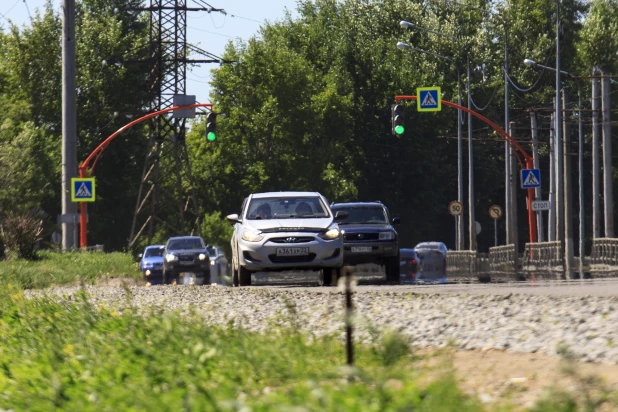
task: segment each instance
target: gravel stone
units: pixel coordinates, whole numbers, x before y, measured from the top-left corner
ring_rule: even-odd
[[[408,336],[412,344],[421,347],[443,347],[449,343],[466,350],[506,350],[510,352],[542,353],[556,355],[566,347],[574,357],[588,362],[618,364],[617,297],[597,296],[577,297],[554,295],[546,296],[540,295],[510,294],[501,296],[459,293],[452,294],[381,291],[373,289],[354,294],[355,313],[355,342],[374,342],[379,333],[394,329]],[[146,316],[153,309],[183,315],[197,313],[210,325],[242,327],[250,331],[269,333],[280,327],[300,328],[315,337],[326,335],[344,336],[344,295],[335,288],[279,288],[257,287],[237,288],[214,286],[87,286],[85,290],[92,304],[120,310],[130,306],[135,307]],[[27,297],[47,296],[56,299],[76,301],[81,287],[60,287],[39,291],[27,291]]]

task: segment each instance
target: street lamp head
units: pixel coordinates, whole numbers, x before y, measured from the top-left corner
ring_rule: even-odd
[[[528,66],[534,66],[538,64],[534,61],[530,59],[524,59],[524,64]]]
[[[411,48],[411,46],[403,42],[398,42],[397,45],[398,48],[401,49],[407,49]]]
[[[413,24],[406,21],[402,21],[400,22],[400,26],[402,29],[409,28],[413,28],[414,26]]]

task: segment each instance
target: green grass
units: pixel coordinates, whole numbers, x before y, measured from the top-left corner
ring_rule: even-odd
[[[18,283],[22,288],[38,288],[47,287],[54,284],[59,285],[84,281],[89,284],[100,278],[107,277],[126,277],[141,278],[137,265],[128,254],[120,253],[98,253],[94,252],[86,253],[79,252],[71,253],[60,253],[40,251],[38,260],[33,261],[23,260],[12,260],[0,261],[0,276],[5,279],[10,278],[14,282]]]
[[[154,312],[144,317],[129,310],[119,313],[112,308],[93,308],[84,297],[73,302],[54,302],[48,299],[26,300],[19,288],[5,283],[0,294],[0,409],[38,411],[58,410],[95,411],[144,410],[176,411],[185,410],[216,411],[251,410],[256,411],[289,410],[325,411],[395,411],[399,410],[444,411],[481,411],[478,404],[461,393],[450,376],[425,386],[419,385],[413,356],[394,339],[371,346],[357,346],[357,368],[344,369],[345,355],[343,345],[334,338],[319,339],[310,343],[306,336],[290,330],[274,329],[272,334],[262,335],[229,328],[205,327],[197,316],[182,317]],[[397,353],[388,356],[384,352],[394,347]]]

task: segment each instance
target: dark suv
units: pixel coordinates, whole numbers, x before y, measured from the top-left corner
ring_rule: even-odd
[[[206,245],[201,237],[197,236],[184,236],[182,237],[171,237],[166,244],[163,267],[163,284],[169,284],[175,281],[177,284],[181,283],[179,277],[180,273],[195,273],[195,284],[210,284],[210,260]]]
[[[376,202],[340,203],[330,205],[334,214],[341,211],[349,213],[347,219],[339,223],[343,233],[344,243],[344,264],[356,265],[354,264],[373,263],[385,266],[387,283],[400,284],[400,267],[398,235],[392,225],[399,224],[400,220],[397,216],[391,220],[388,210],[380,201]]]

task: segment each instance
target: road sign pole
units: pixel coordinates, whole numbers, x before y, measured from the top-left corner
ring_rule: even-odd
[[[497,225],[498,220],[496,219],[494,219],[494,246],[498,246],[498,223]]]

